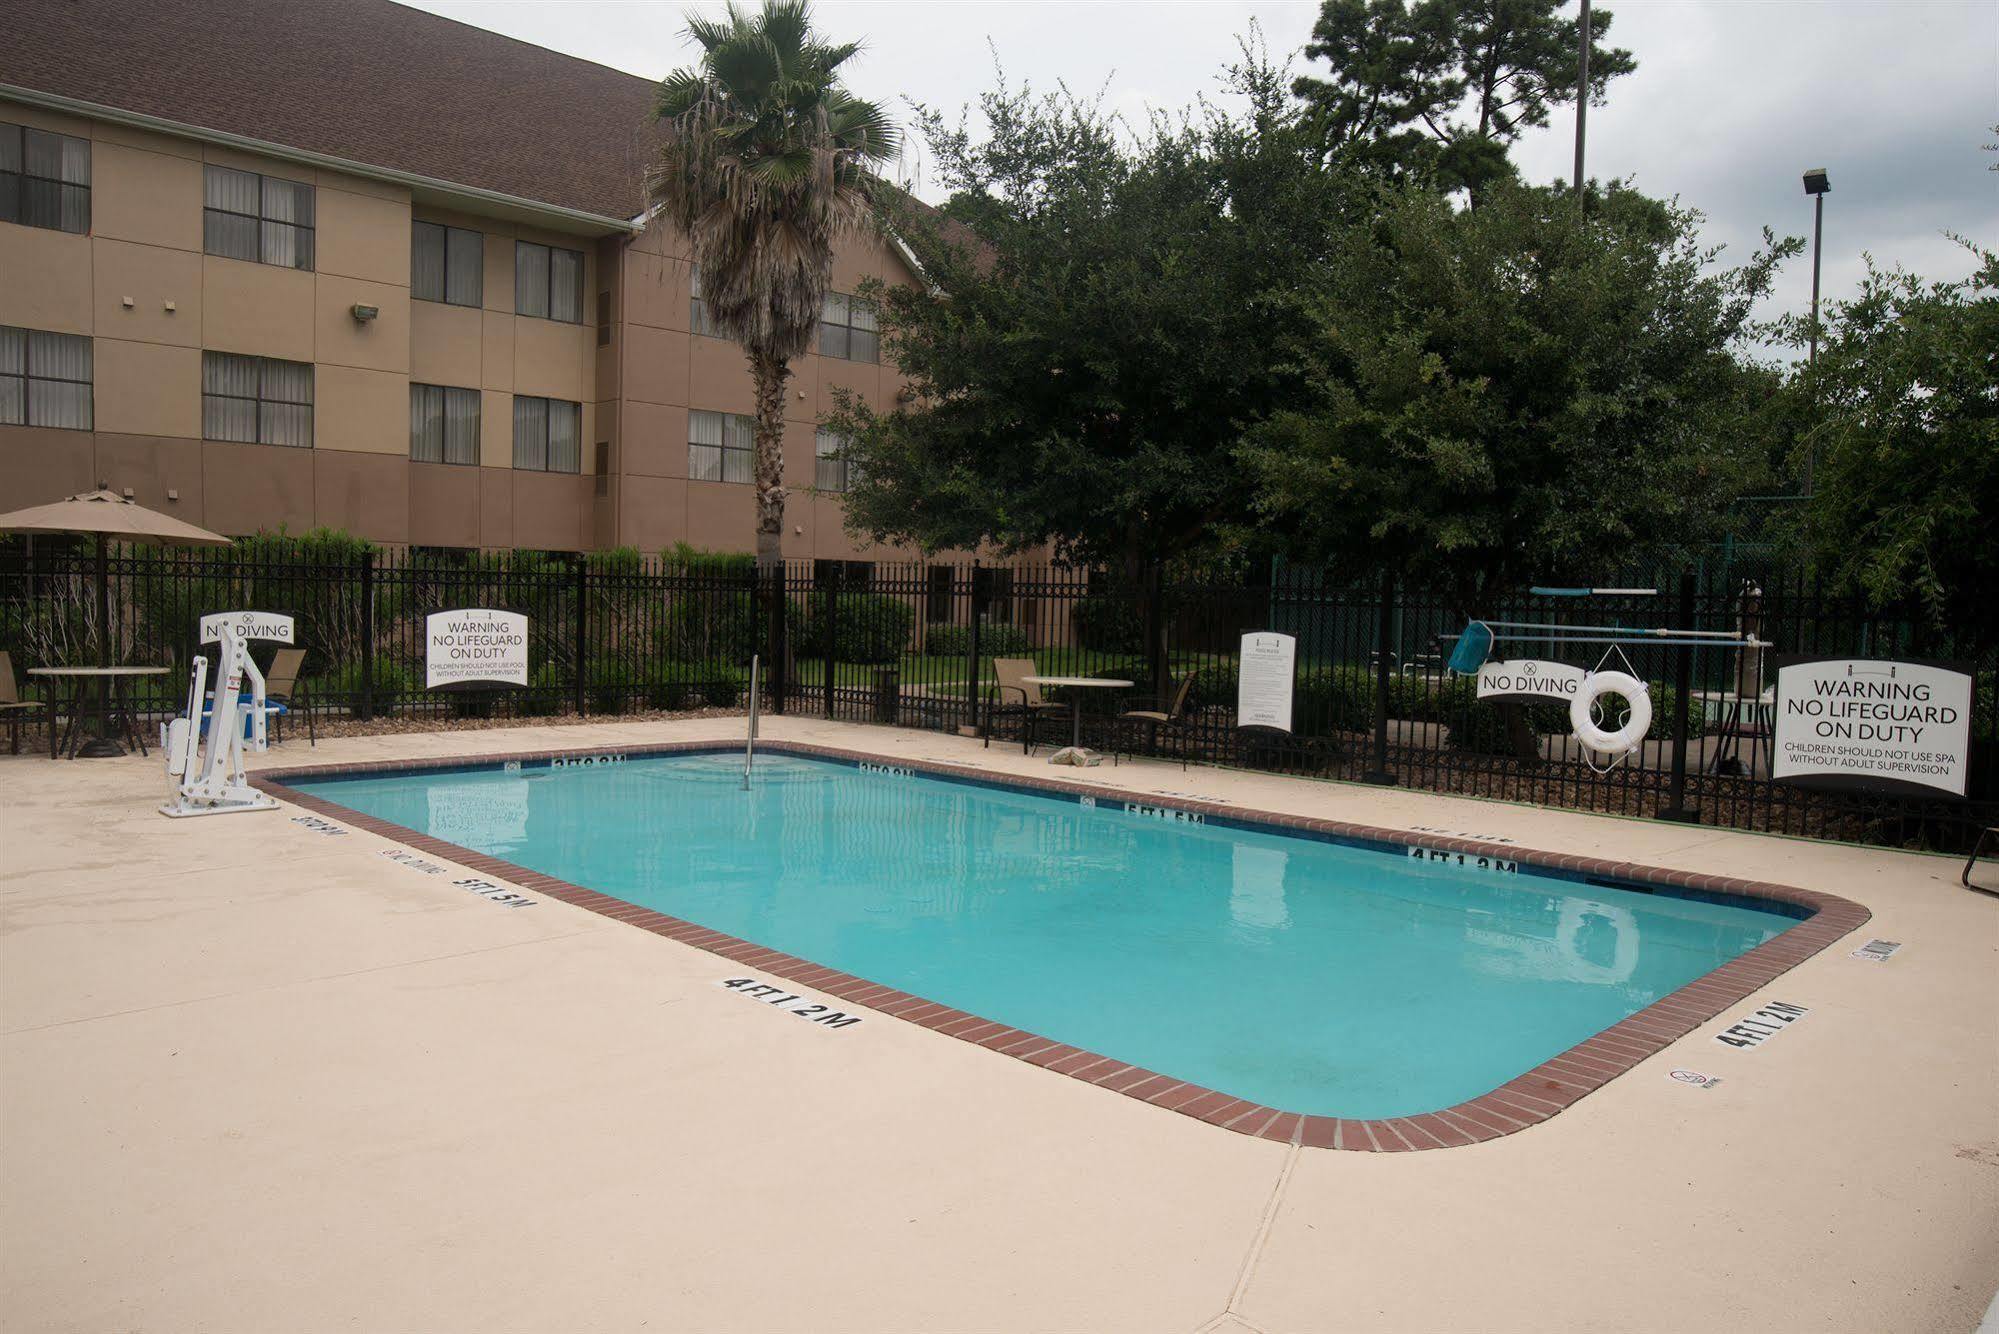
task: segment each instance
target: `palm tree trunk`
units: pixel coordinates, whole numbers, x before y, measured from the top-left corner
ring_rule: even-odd
[[[756,558],[760,567],[781,563],[786,495],[783,444],[785,392],[790,376],[789,366],[782,360],[754,352],[750,356],[755,396],[753,473],[756,490]]]

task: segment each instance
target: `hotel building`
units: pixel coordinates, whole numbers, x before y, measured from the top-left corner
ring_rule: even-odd
[[[384,0],[152,0],[0,0],[0,444],[0,509],[39,503],[105,484],[146,505],[227,534],[330,526],[393,546],[578,551],[622,545],[747,550],[754,544],[749,466],[751,382],[742,350],[706,327],[696,273],[678,234],[645,218],[644,178],[654,142],[651,82]],[[903,554],[856,546],[841,528],[845,470],[818,424],[840,386],[887,408],[902,386],[856,293],[864,280],[909,281],[912,275],[891,244],[861,239],[841,246],[816,347],[796,364],[788,395],[786,555],[848,561]]]

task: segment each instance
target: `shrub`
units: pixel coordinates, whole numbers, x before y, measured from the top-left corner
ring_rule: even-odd
[[[1073,614],[1077,641],[1083,648],[1098,652],[1126,654],[1140,652],[1144,635],[1143,623],[1136,599],[1128,595],[1108,594],[1089,594],[1076,604]]]
[[[663,566],[668,574],[747,579],[756,572],[755,556],[747,553],[710,551],[696,548],[685,542],[680,542],[660,553]]]
[[[522,716],[547,716],[559,712],[563,705],[568,684],[565,674],[555,661],[545,661],[531,671],[528,689],[517,697],[516,710]]]
[[[738,670],[724,668],[722,673],[705,684],[705,695],[710,706],[721,708],[729,708],[737,705],[746,687],[746,676]]]
[[[659,651],[674,660],[735,665],[747,662],[762,640],[758,601],[747,592],[720,588],[683,590],[671,599],[658,631]]]
[[[1294,710],[1294,731],[1300,736],[1321,736],[1343,731],[1364,731],[1373,725],[1375,681],[1366,668],[1350,664],[1313,668],[1300,673]]]
[[[612,713],[623,711],[636,693],[637,675],[629,663],[619,658],[599,657],[588,660],[585,675],[587,699],[593,711]]]
[[[908,602],[885,594],[846,592],[839,594],[831,651],[837,662],[882,664],[898,660],[909,644],[914,621],[914,609]],[[787,630],[795,657],[826,657],[829,649],[825,634],[828,594],[822,591],[789,602]]]
[[[1032,652],[1032,644],[1028,633],[1020,627],[988,620],[980,626],[980,656],[1019,656]],[[970,652],[970,626],[932,622],[925,629],[923,648],[926,655],[965,658]]]
[[[420,684],[415,668],[398,659],[378,655],[373,662],[372,698],[375,712],[379,714],[392,712],[398,697],[417,692]],[[359,707],[361,688],[361,663],[355,661],[338,664],[326,673],[312,679],[311,692],[315,701]]]

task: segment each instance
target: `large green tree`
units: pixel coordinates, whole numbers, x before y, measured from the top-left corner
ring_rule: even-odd
[[[664,137],[649,187],[664,216],[686,234],[699,271],[703,301],[716,329],[745,348],[755,387],[754,477],[756,490],[756,554],[763,564],[780,560],[786,496],[782,439],[789,362],[808,350],[822,313],[836,241],[872,224],[879,185],[871,170],[895,156],[897,133],[879,106],[846,93],[837,72],[860,48],[857,43],[827,43],[814,33],[805,0],[768,0],[753,14],[730,4],[722,21],[690,17],[687,31],[702,49],[698,65],[672,74],[660,84],[656,112]]]
[[[1579,98],[1579,19],[1561,14],[1565,0],[1325,0],[1305,52],[1308,59],[1327,62],[1324,76],[1306,75],[1294,81],[1328,147],[1376,171],[1427,178],[1446,190],[1468,189],[1475,199],[1489,183],[1512,174],[1507,149],[1526,129],[1548,125],[1552,108],[1573,103]],[[1596,44],[1612,26],[1610,12],[1594,10],[1587,96],[1600,105],[1609,81],[1636,69],[1630,51]]]
[[[1972,653],[1999,645],[1999,380],[1999,254],[1971,246],[1978,267],[1969,278],[1954,282],[1926,281],[1914,274],[1871,267],[1856,298],[1834,305],[1822,333],[1816,365],[1801,368],[1788,389],[1800,420],[1798,471],[1814,478],[1797,536],[1835,586],[1864,595],[1875,608],[1912,613],[1938,651]],[[1788,321],[1791,339],[1803,346],[1806,320]]]
[[[1339,180],[1302,151],[1281,73],[1251,54],[1232,72],[1247,110],[1128,131],[1093,103],[1003,86],[981,100],[981,135],[927,112],[921,121],[936,165],[954,193],[941,219],[912,216],[906,230],[925,267],[926,284],[880,292],[885,345],[911,383],[912,397],[885,413],[849,399],[833,422],[860,477],[846,497],[849,527],[875,539],[1017,551],[1051,543],[1062,557],[1131,573],[1170,554],[1216,551],[1243,535],[1251,493],[1231,454],[1242,424],[1259,418],[1300,388],[1302,365],[1288,350],[1311,329],[1299,295],[1305,272],[1323,261],[1349,200]]]
[[[1312,405],[1278,413],[1251,433],[1240,459],[1258,487],[1260,509],[1299,554],[1360,577],[1386,568],[1444,592],[1467,612],[1488,592],[1535,580],[1598,580],[1632,563],[1669,555],[1714,534],[1729,504],[1762,465],[1757,443],[1746,429],[1769,379],[1737,355],[1755,301],[1796,241],[1772,244],[1740,268],[1718,271],[1694,238],[1698,216],[1616,187],[1595,196],[1581,221],[1569,193],[1498,182],[1475,212],[1427,191],[1407,191],[1354,233],[1341,261],[1322,270]]]

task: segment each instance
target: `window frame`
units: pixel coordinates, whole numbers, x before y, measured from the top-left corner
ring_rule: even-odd
[[[479,231],[421,219],[412,219],[411,299],[481,310],[484,300],[484,242],[486,234]],[[416,243],[420,228],[432,228],[438,232],[442,261],[439,270],[442,286],[439,296],[430,296],[419,292],[417,286]],[[451,298],[452,283],[451,278],[452,240],[454,236],[475,238],[476,246],[472,274],[475,291],[470,301],[458,301]]]
[[[708,312],[707,304],[701,288],[701,270],[698,262],[691,265],[689,323],[690,333],[696,336],[722,338]]]
[[[0,121],[0,139],[11,135],[14,139],[20,165],[18,169],[0,168],[0,186],[11,177],[14,183],[11,215],[0,211],[0,222],[75,235],[90,235],[92,226],[94,158],[90,139],[15,122]],[[60,177],[50,177],[30,170],[29,139],[31,135],[41,135],[57,141],[80,144],[83,150],[84,180],[70,181]],[[26,213],[30,183],[53,187],[57,202],[57,221],[54,225],[28,220]],[[63,204],[68,190],[79,191],[81,196],[81,225],[74,229],[62,224]]]
[[[283,448],[316,448],[316,364],[295,362],[285,359],[204,349],[202,366],[202,439],[231,443],[244,443]],[[210,391],[206,386],[209,358],[227,358],[255,362],[257,367],[257,392],[254,397]],[[246,439],[209,433],[209,399],[222,399],[231,402],[252,404],[256,426],[253,439]],[[298,444],[265,438],[265,405],[306,409],[306,443]],[[307,368],[308,397],[302,401],[272,397],[266,393],[271,365]]]
[[[0,366],[0,381],[19,381],[20,421],[0,419],[0,425],[28,428],[94,431],[94,340],[93,336],[34,329],[23,326],[0,325],[0,334],[11,332],[20,334],[22,343],[22,369],[17,373]],[[85,422],[80,425],[64,425],[35,421],[35,386],[39,384],[84,385]],[[81,380],[66,376],[36,373],[34,361],[35,337],[38,333],[45,337],[77,340],[86,350],[85,358],[89,377]]]
[[[452,466],[477,466],[480,462],[483,427],[483,395],[479,389],[412,381],[410,385],[412,400],[412,420],[409,458],[412,462],[431,463]],[[468,395],[474,406],[469,458],[455,459],[451,457],[447,406],[453,394]],[[419,440],[417,432],[416,400],[419,395],[427,396],[433,393],[437,396],[435,418],[427,417],[426,421],[435,420],[438,429],[436,458],[418,457]]]
[[[880,364],[880,340],[878,320],[874,304],[854,294],[829,291],[822,306],[815,346],[819,356],[862,364]],[[866,335],[872,342],[872,355],[861,357],[853,355],[853,340],[857,333]],[[844,320],[829,319],[836,301],[843,304]],[[867,312],[868,321],[865,327],[854,322],[855,311]],[[835,343],[842,350],[831,350]]]
[[[584,322],[584,290],[588,274],[587,258],[584,251],[516,238],[515,273],[515,315],[530,318],[540,318],[581,326]],[[522,285],[520,279],[521,254],[524,249],[540,250],[545,253],[546,286],[543,295],[544,312],[539,314],[522,308]],[[577,265],[576,314],[572,317],[554,314],[555,276],[555,258],[557,254],[573,256]]]
[[[576,401],[556,399],[544,396],[515,395],[513,399],[511,467],[519,471],[531,471],[561,475],[581,475],[582,447],[582,404]],[[553,439],[554,408],[569,408],[575,413],[576,467],[560,468],[552,466],[551,454]],[[539,463],[522,461],[524,443],[521,432],[521,406],[535,403],[542,405]]]
[[[221,258],[267,265],[300,272],[316,272],[317,256],[316,234],[317,188],[314,183],[212,163],[205,163],[203,179],[203,254]],[[258,182],[258,212],[253,215],[207,203],[209,174],[220,172],[251,177]],[[226,253],[211,247],[208,221],[211,214],[231,218],[247,219],[256,225],[257,256],[249,257]],[[300,222],[293,219],[270,216],[267,211],[268,185],[275,180],[290,189],[306,191],[312,222]],[[304,233],[304,244],[300,249],[306,262],[285,263],[265,257],[265,229],[268,225],[292,228],[295,244],[299,233]]]
[[[815,489],[822,492],[844,494],[850,490],[853,477],[853,466],[837,452],[829,454],[826,448],[827,441],[836,442],[838,450],[845,450],[848,440],[824,426],[818,426],[815,432]],[[830,474],[837,476],[837,483],[827,481]]]
[[[688,462],[687,473],[689,480],[735,485],[753,485],[755,478],[754,418],[749,415],[712,410],[690,409],[688,416]],[[720,428],[718,442],[698,441],[694,438],[697,418],[717,418]],[[714,476],[704,476],[697,473],[696,449],[714,452]],[[731,419],[744,424],[739,428],[747,433],[750,442],[742,447],[728,444],[728,424]],[[741,455],[741,478],[729,477],[731,455]]]

